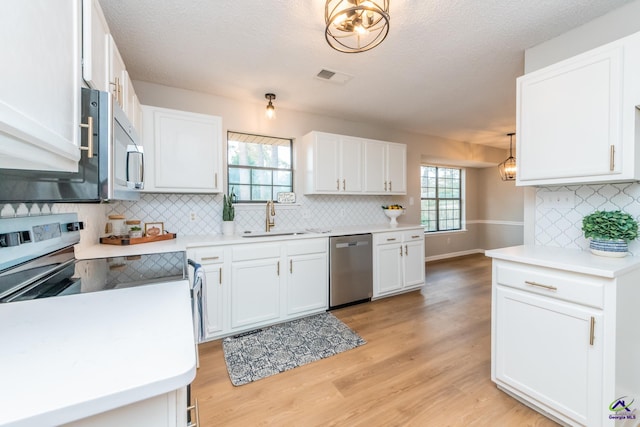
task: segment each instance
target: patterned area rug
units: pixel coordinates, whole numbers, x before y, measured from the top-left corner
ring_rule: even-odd
[[[364,344],[367,342],[329,312],[312,316],[269,327],[255,332],[223,339],[223,348],[225,360],[231,381],[235,386],[243,385],[308,363],[328,357]]]

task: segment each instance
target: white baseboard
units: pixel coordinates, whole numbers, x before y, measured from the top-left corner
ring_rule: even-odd
[[[480,253],[484,254],[485,250],[483,249],[474,249],[470,250],[449,253],[425,257],[425,262],[429,262],[439,260],[457,257],[473,254]]]

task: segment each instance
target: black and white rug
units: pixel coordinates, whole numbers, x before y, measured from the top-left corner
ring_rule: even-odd
[[[223,340],[223,348],[225,360],[231,381],[235,386],[243,385],[311,362],[325,358],[362,345],[367,342],[346,325],[330,313],[322,313],[316,315],[265,328],[256,332],[234,337],[228,337]]]

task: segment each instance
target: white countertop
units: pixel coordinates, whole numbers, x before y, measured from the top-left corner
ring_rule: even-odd
[[[32,426],[57,425],[79,419],[184,387],[194,379],[196,370],[195,347],[188,282],[186,280],[138,287],[10,303],[0,305],[0,365],[2,369],[0,384],[0,426]]]
[[[609,278],[617,277],[629,271],[640,268],[640,257],[629,256],[622,258],[611,258],[595,255],[589,252],[578,249],[574,249],[527,245],[524,245],[485,251],[485,255],[493,258],[510,261],[521,262],[529,264],[586,274]]]
[[[388,223],[383,224],[329,228],[322,228],[317,232],[311,232],[304,230],[272,230],[275,235],[260,237],[244,237],[240,234],[226,236],[219,234],[179,236],[175,239],[156,242],[122,246],[97,243],[88,247],[82,247],[76,246],[75,256],[79,259],[86,259],[125,256],[182,251],[186,251],[188,248],[234,244],[245,244],[269,241],[276,241],[338,236],[342,235],[410,230],[424,228],[418,224],[400,224],[396,227],[390,227]],[[297,235],[276,235],[288,231],[303,231],[306,233]]]

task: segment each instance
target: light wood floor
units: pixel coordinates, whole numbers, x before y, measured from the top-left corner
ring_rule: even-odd
[[[419,291],[341,309],[331,312],[366,339],[367,345],[243,386],[234,387],[229,380],[224,361],[220,340],[200,345],[200,368],[193,386],[193,394],[199,401],[202,426],[437,426],[554,426],[557,425],[497,389],[490,379],[490,325],[491,271],[490,260],[481,254],[427,264],[426,287]]]

